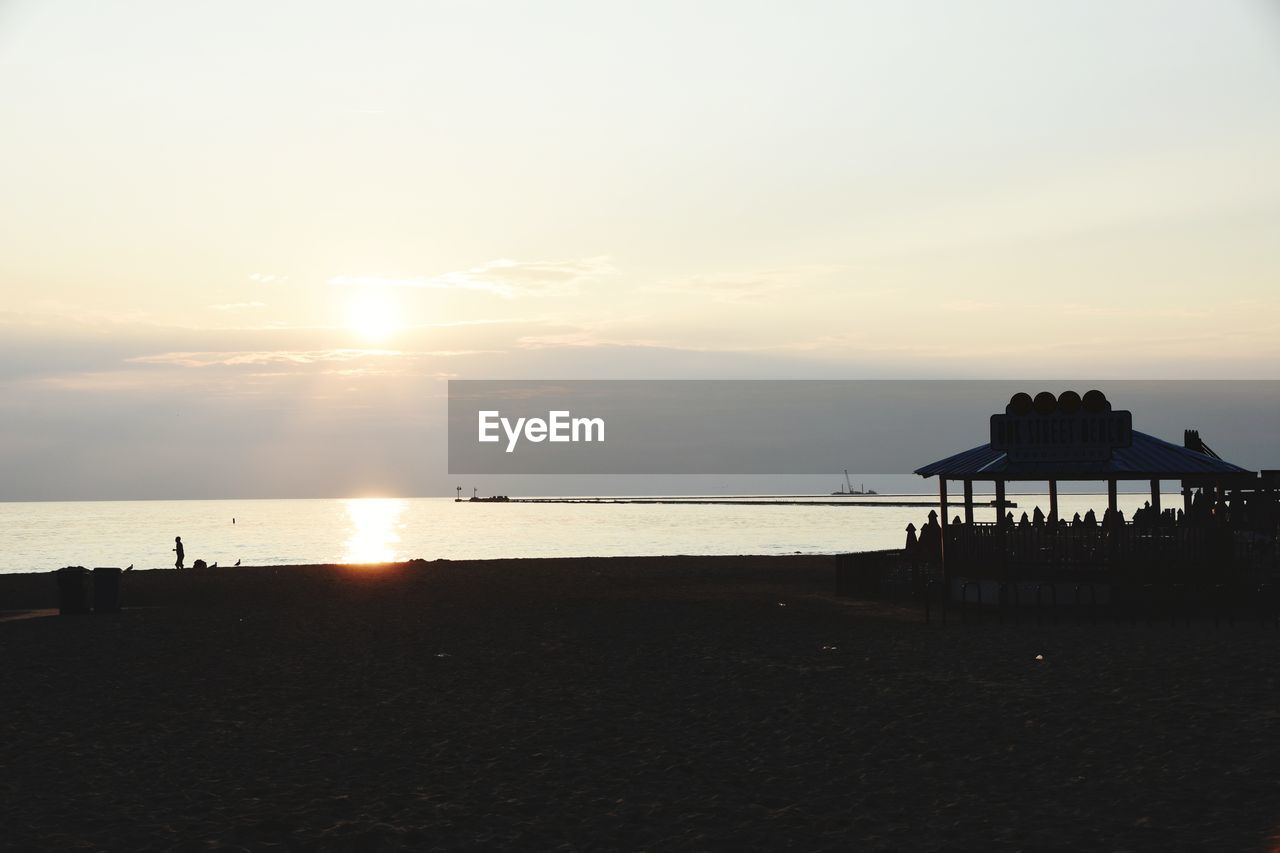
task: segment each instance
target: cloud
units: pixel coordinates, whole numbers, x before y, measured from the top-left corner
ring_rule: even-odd
[[[956,313],[973,313],[993,311],[1001,309],[1001,303],[994,301],[963,298],[951,300],[941,303],[938,307],[944,311]]]
[[[197,368],[275,365],[307,365],[350,362],[366,359],[412,359],[448,357],[481,354],[489,351],[479,350],[410,351],[343,348],[313,350],[293,350],[169,352],[126,359],[129,363]]]
[[[437,278],[417,277],[396,277],[365,275],[344,275],[328,278],[328,284],[343,287],[393,288],[398,287],[433,290],[444,290],[453,289],[487,291],[506,298],[512,298],[515,294],[511,287],[483,281],[451,280],[449,276],[459,275],[451,273]]]
[[[1129,307],[1109,305],[1097,305],[1081,303],[1063,303],[1051,307],[1054,312],[1062,315],[1101,318],[1114,318],[1118,319],[1160,317],[1171,319],[1201,319],[1211,316],[1213,311],[1207,308],[1171,307],[1146,306],[1140,307]]]
[[[527,287],[544,287],[566,284],[613,274],[616,270],[606,256],[569,261],[545,262],[518,262],[506,259],[495,260],[459,274],[508,282]]]
[[[661,347],[669,345],[657,339],[610,337],[588,329],[578,331],[555,334],[523,336],[517,339],[516,344],[521,349],[582,348],[601,347]]]
[[[789,289],[811,286],[815,281],[849,269],[842,265],[819,265],[815,264],[744,272],[723,272],[693,275],[659,282],[639,289],[642,293],[676,294],[698,294],[718,302],[742,303],[759,301],[772,294]]]
[[[212,304],[208,306],[210,309],[218,311],[227,311],[250,310],[266,307],[266,303],[258,301],[248,301],[243,302]]]
[[[724,353],[755,353],[815,348],[808,341],[798,342],[785,341],[780,343],[709,342],[702,338],[681,333],[662,335],[644,334],[651,327],[642,322],[586,324],[563,331],[519,336],[514,343],[519,349],[532,350],[600,348],[604,349],[639,348],[677,352]]]
[[[576,260],[523,262],[506,259],[498,259],[467,269],[448,272],[439,275],[402,277],[375,275],[338,275],[327,280],[330,285],[349,287],[404,287],[435,290],[466,290],[486,292],[508,299],[523,295],[571,289],[582,283],[612,275],[616,270],[606,256]]]
[[[661,293],[697,293],[707,296],[716,301],[735,302],[749,302],[781,289],[785,286],[783,282],[767,275],[751,274],[719,274],[717,275],[697,275],[675,281],[658,284],[642,289],[646,292]]]
[[[269,284],[282,283],[289,280],[289,276],[281,274],[256,272],[248,274],[248,279],[256,283]]]
[[[293,351],[288,350],[224,352],[211,351],[191,352],[169,352],[126,359],[129,363],[193,367],[287,364],[309,364],[334,361],[350,361],[358,358],[401,355],[398,351],[388,350],[331,349],[327,350]]]
[[[191,390],[189,380],[177,375],[167,376],[157,376],[135,370],[101,370],[43,377],[22,384],[24,388],[41,387],[70,392],[101,392],[112,393],[141,392],[160,395]]]

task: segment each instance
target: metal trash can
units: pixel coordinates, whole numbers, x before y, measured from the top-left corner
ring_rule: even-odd
[[[93,586],[93,608],[95,613],[115,613],[120,611],[120,587],[122,570],[118,567],[96,567],[92,570]]]
[[[59,569],[55,573],[57,581],[59,600],[59,615],[86,614],[90,612],[90,603],[88,591],[88,581],[90,574],[87,568],[77,566]]]

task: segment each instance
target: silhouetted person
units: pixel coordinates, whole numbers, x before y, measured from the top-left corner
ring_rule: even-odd
[[[1227,502],[1224,496],[1211,499],[1210,505],[1208,521],[1211,525],[1218,526],[1226,525],[1228,512]]]
[[[1033,513],[1032,520],[1034,526],[1039,527],[1043,527],[1045,523],[1045,515],[1038,506],[1036,506]]]
[[[921,530],[919,540],[920,549],[923,559],[933,562],[939,561],[942,553],[942,533],[937,512],[931,510],[926,523]]]
[[[1079,512],[1075,512],[1071,524],[1074,527],[1078,527],[1082,526],[1083,522]]]
[[[1123,513],[1119,509],[1113,510],[1109,508],[1104,513],[1102,526],[1103,530],[1109,532],[1113,532],[1123,528],[1125,521]]]
[[[175,537],[175,546],[173,550],[176,554],[176,569],[184,569],[184,548],[180,536]]]
[[[916,550],[918,542],[915,525],[913,523],[909,523],[906,529],[907,534],[904,549],[907,554],[913,554]]]
[[[1191,506],[1191,514],[1192,518],[1195,523],[1202,523],[1208,521],[1211,515],[1211,501],[1203,489],[1197,489],[1194,494]]]
[[[1025,511],[1024,511],[1019,519],[1018,526],[1022,528],[1030,527],[1031,523],[1030,519]]]
[[[1097,526],[1097,518],[1093,509],[1088,509],[1083,520],[1084,526],[1091,528]]]

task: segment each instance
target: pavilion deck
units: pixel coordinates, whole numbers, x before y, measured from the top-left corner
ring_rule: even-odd
[[[945,529],[945,561],[923,544],[915,548],[844,555],[837,558],[837,593],[858,596],[877,596],[935,603],[1031,606],[1086,604],[1093,607],[1135,605],[1149,610],[1152,603],[1178,601],[1181,612],[1205,609],[1224,614],[1265,600],[1280,603],[1280,542],[1274,534],[1244,529],[1187,525],[1146,526],[1129,523],[1100,526],[1005,526],[981,522],[949,525]]]
[[[994,523],[976,522],[945,527],[945,572],[950,577],[990,578],[1004,581],[1085,580],[1096,582],[1174,583],[1261,583],[1280,579],[1280,554],[1275,537],[1254,531],[1204,526],[1142,526],[1129,523],[1112,525],[1108,528],[1077,526],[1001,526]]]

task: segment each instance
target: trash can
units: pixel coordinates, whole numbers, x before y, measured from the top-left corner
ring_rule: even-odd
[[[120,587],[122,570],[118,567],[95,567],[92,572],[94,597],[94,613],[118,613],[120,609]]]
[[[86,614],[90,612],[90,604],[87,586],[90,574],[89,570],[83,567],[66,567],[56,571],[59,599],[59,611],[61,615]]]

